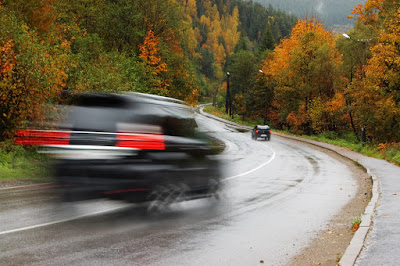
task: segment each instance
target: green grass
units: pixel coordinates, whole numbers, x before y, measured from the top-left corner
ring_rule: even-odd
[[[21,179],[36,181],[46,181],[48,177],[48,171],[46,165],[46,156],[36,153],[36,148],[32,147],[25,147],[14,145],[9,141],[0,143],[0,181],[7,180],[18,179],[23,180]]]
[[[352,227],[351,227],[353,231],[356,231],[361,223],[362,221],[362,215],[358,216],[353,217],[352,222]]]
[[[348,132],[339,134],[335,132],[325,132],[318,135],[306,136],[308,135],[301,135],[300,137],[316,140],[322,142],[344,147],[367,156],[386,160],[397,165],[400,165],[400,143],[393,143],[381,145],[369,143],[367,143],[364,145],[358,141],[352,132]],[[255,121],[241,120],[240,116],[234,116],[234,118],[229,117],[224,111],[215,107],[211,106],[205,106],[204,111],[212,114],[219,117],[241,124],[249,126],[253,126],[257,124],[262,124],[261,121]],[[288,131],[278,130],[273,129],[274,131],[283,133],[295,136],[299,136]]]
[[[356,140],[353,133],[347,133],[343,135],[338,136],[334,139],[328,138],[323,134],[318,135],[314,136],[301,136],[303,137],[335,145],[347,148],[354,151],[358,152],[367,156],[386,160],[397,165],[400,165],[400,150],[398,146],[394,144],[384,145],[384,148],[379,148],[379,145],[375,144],[367,143],[364,145]]]
[[[262,122],[260,121],[242,120],[240,116],[239,115],[235,115],[232,117],[225,113],[225,111],[216,107],[209,105],[207,106],[205,106],[204,111],[211,114],[216,116],[227,120],[233,122],[244,125],[254,127],[254,125],[258,124],[262,124]]]

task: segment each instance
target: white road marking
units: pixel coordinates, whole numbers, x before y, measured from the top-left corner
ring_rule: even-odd
[[[251,173],[265,166],[274,160],[274,159],[276,155],[275,151],[270,147],[266,145],[265,146],[269,148],[272,152],[273,153],[271,158],[267,161],[257,167],[250,170],[246,172],[236,175],[229,177],[227,177],[221,180],[221,181],[225,181],[237,178],[242,177]]]
[[[125,208],[127,208],[127,206],[118,206],[120,207],[115,207],[110,209],[104,210],[99,211],[87,214],[79,215],[71,218],[59,220],[51,222],[34,225],[15,229],[8,230],[0,232],[0,235],[4,235],[12,233],[24,231],[32,229],[34,229],[47,226],[71,221],[76,220],[83,218],[97,215]]]

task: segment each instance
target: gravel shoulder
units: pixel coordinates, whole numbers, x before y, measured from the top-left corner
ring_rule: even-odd
[[[355,233],[352,230],[352,220],[356,217],[358,217],[364,213],[365,209],[370,201],[372,196],[372,180],[364,168],[349,159],[342,156],[332,151],[314,146],[317,149],[322,149],[331,156],[336,158],[345,165],[352,171],[355,183],[358,187],[356,195],[352,199],[327,225],[325,229],[318,233],[317,237],[311,239],[309,245],[294,257],[288,265],[337,265],[347,248]]]
[[[50,179],[28,179],[22,178],[24,179],[14,179],[0,180],[0,189],[5,188],[17,187],[22,186],[26,186],[42,184],[52,182],[52,180]]]

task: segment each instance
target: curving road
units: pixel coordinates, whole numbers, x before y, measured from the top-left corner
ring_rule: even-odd
[[[9,189],[0,189],[0,265],[30,264],[35,265],[144,265],[259,265],[262,259],[266,265],[284,265],[321,230],[325,228],[333,216],[352,199],[357,189],[351,170],[322,150],[296,141],[284,139],[273,135],[271,141],[252,140],[249,132],[243,133],[221,122],[199,115],[196,120],[202,129],[226,142],[226,150],[218,156],[222,164],[224,179],[224,188],[222,200],[203,199],[177,204],[170,212],[157,216],[142,216],[138,207],[123,203],[106,201],[89,202],[77,205],[70,211],[70,206],[56,204],[55,195],[47,186]]]

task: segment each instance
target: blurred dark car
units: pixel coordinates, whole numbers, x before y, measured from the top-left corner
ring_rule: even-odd
[[[60,130],[31,130],[19,131],[16,144],[25,144],[44,145],[44,152],[56,158],[53,169],[58,186],[63,187],[64,200],[73,201],[105,197],[136,202],[162,202],[166,203],[212,196],[218,191],[220,182],[218,162],[213,159],[214,150],[209,137],[205,134],[198,131],[193,109],[174,99],[146,94],[130,93],[125,94],[85,94],[77,96],[73,104],[61,107],[67,118],[59,126]]]
[[[257,140],[257,138],[264,138],[264,139],[269,141],[271,138],[271,131],[269,126],[267,125],[256,125],[252,130],[252,139]]]

